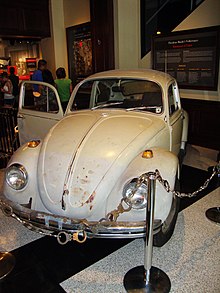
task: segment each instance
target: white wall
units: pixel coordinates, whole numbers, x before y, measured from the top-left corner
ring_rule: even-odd
[[[140,39],[139,35],[140,29],[140,23],[139,19],[140,11],[140,5],[139,0],[114,0],[114,22],[115,38],[114,42],[115,44],[115,67],[121,69],[138,68],[138,63],[140,56]]]
[[[51,1],[52,15],[52,20],[53,30],[54,42],[55,62],[55,68],[63,67],[68,71],[67,65],[68,67],[67,54],[66,35],[64,21],[64,11],[63,0],[53,0]]]
[[[51,37],[42,39],[40,43],[40,58],[42,58],[46,60],[48,64],[48,69],[50,69],[55,79],[55,69],[56,71],[55,62],[54,43],[53,34],[52,15],[51,4],[50,2],[49,9],[50,19],[50,23]],[[52,0],[50,0],[51,3]]]

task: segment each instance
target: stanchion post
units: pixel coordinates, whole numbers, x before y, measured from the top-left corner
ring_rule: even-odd
[[[146,277],[146,282],[149,283],[150,281],[150,272],[152,265],[153,244],[153,228],[154,216],[155,196],[155,190],[156,182],[154,173],[148,175],[148,190],[147,197],[146,218],[146,236],[145,241],[144,262],[144,266]]]
[[[156,178],[156,174],[150,171],[147,175],[148,192],[147,193],[146,222],[146,237],[145,241],[144,262],[144,266],[139,266],[132,269],[127,272],[124,278],[124,286],[127,292],[154,292],[167,293],[170,291],[171,285],[169,277],[163,271],[158,268],[152,266],[153,240],[153,233],[154,211],[155,200]]]

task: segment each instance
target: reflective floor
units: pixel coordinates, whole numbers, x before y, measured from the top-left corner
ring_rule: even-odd
[[[5,217],[0,211],[0,251],[6,250],[11,252],[15,257],[16,265],[10,274],[0,282],[0,293],[52,292],[50,293],[62,292],[87,293],[105,292],[116,293],[126,292],[123,286],[123,278],[129,269],[144,264],[144,243],[143,239],[131,240],[111,240],[91,239],[82,244],[71,242],[64,246],[59,245],[55,239],[50,237],[43,237],[25,228],[12,218]],[[169,242],[161,248],[154,247],[153,254],[153,265],[163,270],[169,276],[171,283],[171,292],[204,293],[220,293],[220,226],[207,219],[205,213],[208,208],[215,206],[220,206],[220,189],[216,177],[207,189],[194,199],[181,199],[181,208],[174,233]],[[211,173],[206,170],[215,163],[216,151],[200,149],[194,146],[189,146],[189,151],[185,159],[182,175],[182,191],[191,192],[198,188]],[[3,170],[0,170],[0,178],[2,183]]]

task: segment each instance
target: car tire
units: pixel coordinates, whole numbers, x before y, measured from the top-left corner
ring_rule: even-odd
[[[171,209],[169,214],[166,220],[163,224],[160,231],[155,235],[154,236],[153,241],[153,245],[157,247],[162,247],[171,237],[174,231],[175,225],[176,223],[179,210],[180,202],[180,198],[176,196],[174,196]],[[178,179],[176,179],[175,186],[175,190],[179,191],[180,189],[180,184]]]

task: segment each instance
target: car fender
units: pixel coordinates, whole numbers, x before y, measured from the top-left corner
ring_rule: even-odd
[[[167,150],[160,148],[151,148],[153,153],[153,157],[148,159],[142,157],[142,152],[130,163],[128,167],[122,175],[113,189],[109,195],[106,207],[106,214],[116,208],[116,203],[119,203],[123,196],[123,189],[125,184],[145,173],[154,172],[158,169],[163,179],[167,180],[170,185],[170,188],[173,189],[175,184],[175,180],[178,173],[178,158],[174,154]],[[163,223],[167,217],[170,211],[172,203],[173,195],[170,191],[169,194],[158,180],[156,182],[155,205],[155,219],[161,219]],[[120,216],[119,220],[130,220],[134,217],[141,221],[145,219],[146,213],[145,209],[138,210],[136,209],[131,209],[131,211]]]
[[[17,150],[13,155],[7,166],[8,167],[14,164],[21,164],[26,169],[28,176],[28,180],[27,184],[23,189],[19,190],[15,190],[10,187],[5,180],[3,190],[5,197],[13,201],[23,205],[27,205],[31,203],[31,208],[42,211],[47,211],[43,205],[40,199],[38,192],[38,188],[36,179],[37,173],[37,167],[39,154],[41,147],[41,143],[35,147],[29,147],[27,142]]]

